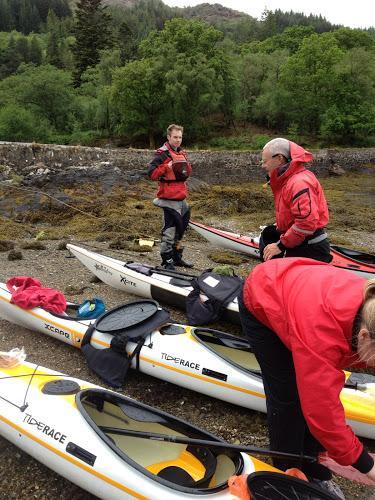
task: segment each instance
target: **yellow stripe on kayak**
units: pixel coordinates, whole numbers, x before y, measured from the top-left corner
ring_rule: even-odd
[[[45,321],[61,329],[65,330],[73,335],[82,339],[84,335],[71,328],[69,328],[64,325],[59,324],[56,320],[46,319],[46,318],[29,309],[23,309],[15,304],[11,305],[19,309],[23,312],[43,321]],[[95,340],[95,344],[96,343],[106,347],[110,347],[109,343],[99,340]],[[10,300],[0,296],[0,299],[11,304]],[[74,342],[76,343],[76,347],[80,347],[80,343],[77,343],[74,338]]]
[[[144,496],[125,486],[98,472],[93,469],[47,443],[32,434],[16,424],[12,422],[6,418],[0,415],[0,420],[20,433],[26,436],[40,445],[57,455],[92,475],[93,475],[107,483],[131,495],[135,498],[143,500],[147,500],[150,498]]]
[[[248,394],[265,399],[265,395],[264,394],[253,391],[243,388],[232,385],[222,381],[212,379],[203,375],[192,373],[177,367],[170,366],[158,361],[148,358],[144,356],[140,356],[140,360],[150,363],[150,364],[160,366],[166,369],[180,373],[187,376],[202,380],[209,383],[218,385],[226,388],[231,389]]]

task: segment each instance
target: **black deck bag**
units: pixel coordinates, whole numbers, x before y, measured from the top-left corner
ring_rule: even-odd
[[[81,348],[90,369],[94,372],[109,385],[119,389],[124,383],[133,358],[137,357],[137,370],[139,366],[139,354],[147,338],[153,331],[170,322],[170,315],[168,311],[161,309],[156,301],[150,300],[141,300],[122,305],[111,310],[104,314],[93,324],[89,327],[83,339]],[[98,349],[89,343],[95,330],[113,335],[110,348]],[[127,354],[126,348],[129,341],[137,344],[131,355]]]
[[[186,314],[189,325],[196,326],[204,325],[218,320],[222,314],[227,305],[239,295],[243,285],[243,280],[237,276],[224,276],[216,273],[211,270],[206,270],[197,279],[190,282],[193,289],[186,298]],[[203,301],[201,295],[205,295],[208,299]]]

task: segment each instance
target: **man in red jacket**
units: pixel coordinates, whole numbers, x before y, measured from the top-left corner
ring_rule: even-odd
[[[325,449],[331,458],[341,465],[351,465],[375,481],[374,460],[346,423],[344,411],[339,396],[345,382],[345,376],[342,370],[353,364],[375,368],[375,280],[367,280],[348,271],[336,268],[325,263],[303,258],[288,258],[268,261],[255,267],[249,275],[244,285],[243,294],[239,298],[239,308],[243,331],[247,336],[261,368],[267,402],[267,418],[271,450],[316,456]],[[304,463],[301,468],[308,477],[331,491],[335,489],[329,470],[320,463]],[[276,466],[285,469],[293,465],[284,460],[274,460]]]
[[[191,174],[192,168],[186,153],[181,147],[183,130],[182,126],[171,124],[167,130],[167,142],[157,150],[153,159],[148,165],[148,174],[151,179],[159,182],[157,197],[154,201],[155,205],[162,208],[164,213],[164,223],[161,236],[161,250],[162,266],[170,270],[174,270],[174,266],[194,267],[182,259],[183,249],[181,241],[189,223],[190,215],[190,208],[186,201],[188,190],[186,181]]]
[[[276,226],[269,226],[262,232],[260,244],[264,262],[274,257],[294,257],[301,256],[327,262],[332,260],[328,238],[324,229],[329,220],[328,208],[322,187],[314,174],[305,168],[305,163],[314,159],[312,154],[293,142],[282,138],[277,138],[270,141],[264,146],[262,154],[262,167],[267,173],[274,196],[276,215]]]

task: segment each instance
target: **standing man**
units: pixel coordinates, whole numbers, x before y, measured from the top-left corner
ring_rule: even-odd
[[[172,123],[167,130],[167,141],[156,152],[154,158],[148,165],[148,173],[151,180],[158,181],[159,185],[154,205],[162,208],[164,213],[164,222],[161,237],[161,250],[162,266],[168,270],[174,270],[175,266],[194,267],[182,259],[183,249],[181,241],[189,223],[190,215],[190,208],[186,201],[188,190],[186,180],[191,175],[192,169],[185,152],[181,147],[183,131],[183,127]]]
[[[305,168],[305,163],[314,159],[312,154],[293,142],[283,138],[277,138],[270,141],[264,146],[262,154],[262,167],[267,173],[274,196],[276,215],[276,226],[267,226],[261,234],[260,247],[264,261],[279,257],[305,257],[329,263],[332,259],[328,237],[324,229],[329,220],[328,207],[322,187],[314,174]]]

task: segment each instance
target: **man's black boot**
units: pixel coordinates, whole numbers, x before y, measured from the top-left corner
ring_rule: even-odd
[[[173,256],[174,256],[173,252],[167,252],[161,254],[162,260],[162,264],[161,264],[164,269],[173,271],[174,270],[175,270],[174,260]]]
[[[174,261],[174,265],[180,267],[192,268],[194,267],[192,263],[188,262],[183,260],[182,256],[183,252],[183,249],[176,249],[175,247],[174,251],[174,255],[173,259]]]

